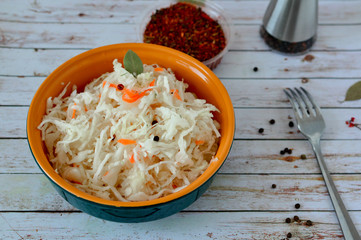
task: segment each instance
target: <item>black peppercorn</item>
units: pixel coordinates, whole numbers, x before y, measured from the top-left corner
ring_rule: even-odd
[[[271,188],[272,186],[272,188],[276,188],[276,184],[272,184]]]
[[[291,223],[291,219],[290,218],[286,218],[285,222],[287,223]]]
[[[154,136],[153,140],[157,142],[159,141],[159,136]]]
[[[290,128],[294,127],[294,125],[293,121],[290,121],[289,123],[289,127],[292,127]]]
[[[157,120],[153,120],[152,123],[152,125],[154,125],[158,123],[158,121]]]
[[[295,208],[298,209],[300,208],[300,204],[298,202],[296,205],[295,203]]]
[[[259,128],[258,132],[261,133],[265,132],[264,131],[264,129],[263,128]]]
[[[299,217],[298,216],[294,216],[294,221],[299,221]]]
[[[311,220],[307,220],[306,223],[307,226],[312,226],[313,224]]]
[[[303,160],[307,159],[307,158],[305,154],[303,154],[299,157]]]
[[[271,124],[275,124],[275,120],[273,119],[272,119],[268,122]]]
[[[292,238],[292,233],[288,232],[290,233],[287,233],[287,238]]]
[[[284,155],[285,153],[282,149],[280,152],[281,155]]]
[[[254,67],[253,70],[255,72],[259,71],[258,70],[258,67]]]
[[[292,149],[288,149],[287,153],[290,154],[292,154]]]

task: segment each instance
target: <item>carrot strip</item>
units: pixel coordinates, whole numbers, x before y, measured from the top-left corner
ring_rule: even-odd
[[[153,80],[149,85],[149,87],[153,87],[155,84],[155,79],[153,79]]]
[[[165,71],[164,70],[164,69],[159,67],[158,68],[154,68],[154,71],[159,72]]]
[[[136,141],[135,140],[127,139],[120,139],[116,142],[118,142],[124,145],[136,144]]]
[[[172,89],[171,92],[174,96],[176,98],[181,101],[182,101],[182,100],[179,94],[177,93],[179,92],[178,89]]]
[[[125,101],[129,103],[132,103],[136,101],[144,96],[145,96],[146,92],[150,91],[152,89],[147,89],[144,91],[139,93],[133,90],[125,89],[124,88],[124,93],[122,97],[123,101]]]
[[[205,142],[202,140],[196,140],[195,143],[197,145],[201,145]]]
[[[103,176],[107,176],[109,172],[108,170]]]
[[[126,95],[127,95],[131,98],[137,97],[139,94],[139,93],[133,90],[132,90],[125,88],[123,91],[125,96]]]
[[[84,107],[85,112],[89,111],[88,110],[86,106],[84,106]]]
[[[72,118],[73,120],[75,117],[76,109],[73,109]],[[76,106],[76,103],[74,103],[74,106]]]
[[[133,153],[129,160],[131,163],[135,163],[134,156],[134,155]]]
[[[112,83],[109,83],[109,87],[116,88],[117,90],[117,85]]]
[[[122,100],[129,103],[132,103],[138,100],[140,97],[137,96],[133,97],[128,96],[130,95],[125,94],[122,96]]]

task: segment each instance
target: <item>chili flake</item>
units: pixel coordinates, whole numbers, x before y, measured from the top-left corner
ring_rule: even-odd
[[[173,48],[183,52],[201,61],[205,61],[212,58],[222,51],[225,48],[226,42],[225,36],[222,28],[218,22],[214,20],[200,8],[188,3],[179,2],[168,7],[157,10],[151,17],[150,21],[147,25],[143,37],[143,41],[146,43],[151,43],[165,46]]]

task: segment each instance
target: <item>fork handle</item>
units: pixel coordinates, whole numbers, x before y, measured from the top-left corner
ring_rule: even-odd
[[[320,145],[320,138],[315,139],[309,139],[312,146],[322,174],[332,202],[334,208],[345,239],[348,240],[361,240],[361,239],[355,226],[347,211],[333,181],[331,176],[324,161]]]

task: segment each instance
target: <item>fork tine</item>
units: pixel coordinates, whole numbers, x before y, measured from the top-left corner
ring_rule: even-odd
[[[300,87],[301,89],[305,94],[312,105],[314,110],[315,110],[316,114],[317,115],[321,115],[321,112],[319,107],[314,101],[311,95],[302,87]]]
[[[298,88],[295,88],[295,89],[298,94],[302,99],[306,107],[306,112],[305,114],[311,115],[312,110],[313,108],[310,103],[310,101],[306,99],[305,94],[301,92]]]
[[[304,101],[300,97],[296,92],[291,89],[289,89],[290,91],[293,95],[297,102],[299,107],[299,111],[302,113],[302,117],[305,117],[307,115],[307,111],[306,110]]]
[[[300,117],[301,116],[298,109],[299,107],[298,108],[298,103],[296,99],[295,99],[293,95],[290,94],[291,90],[290,88],[285,88],[287,89],[283,89],[283,90],[287,96],[288,98],[289,99],[294,111],[296,119],[298,120]]]

